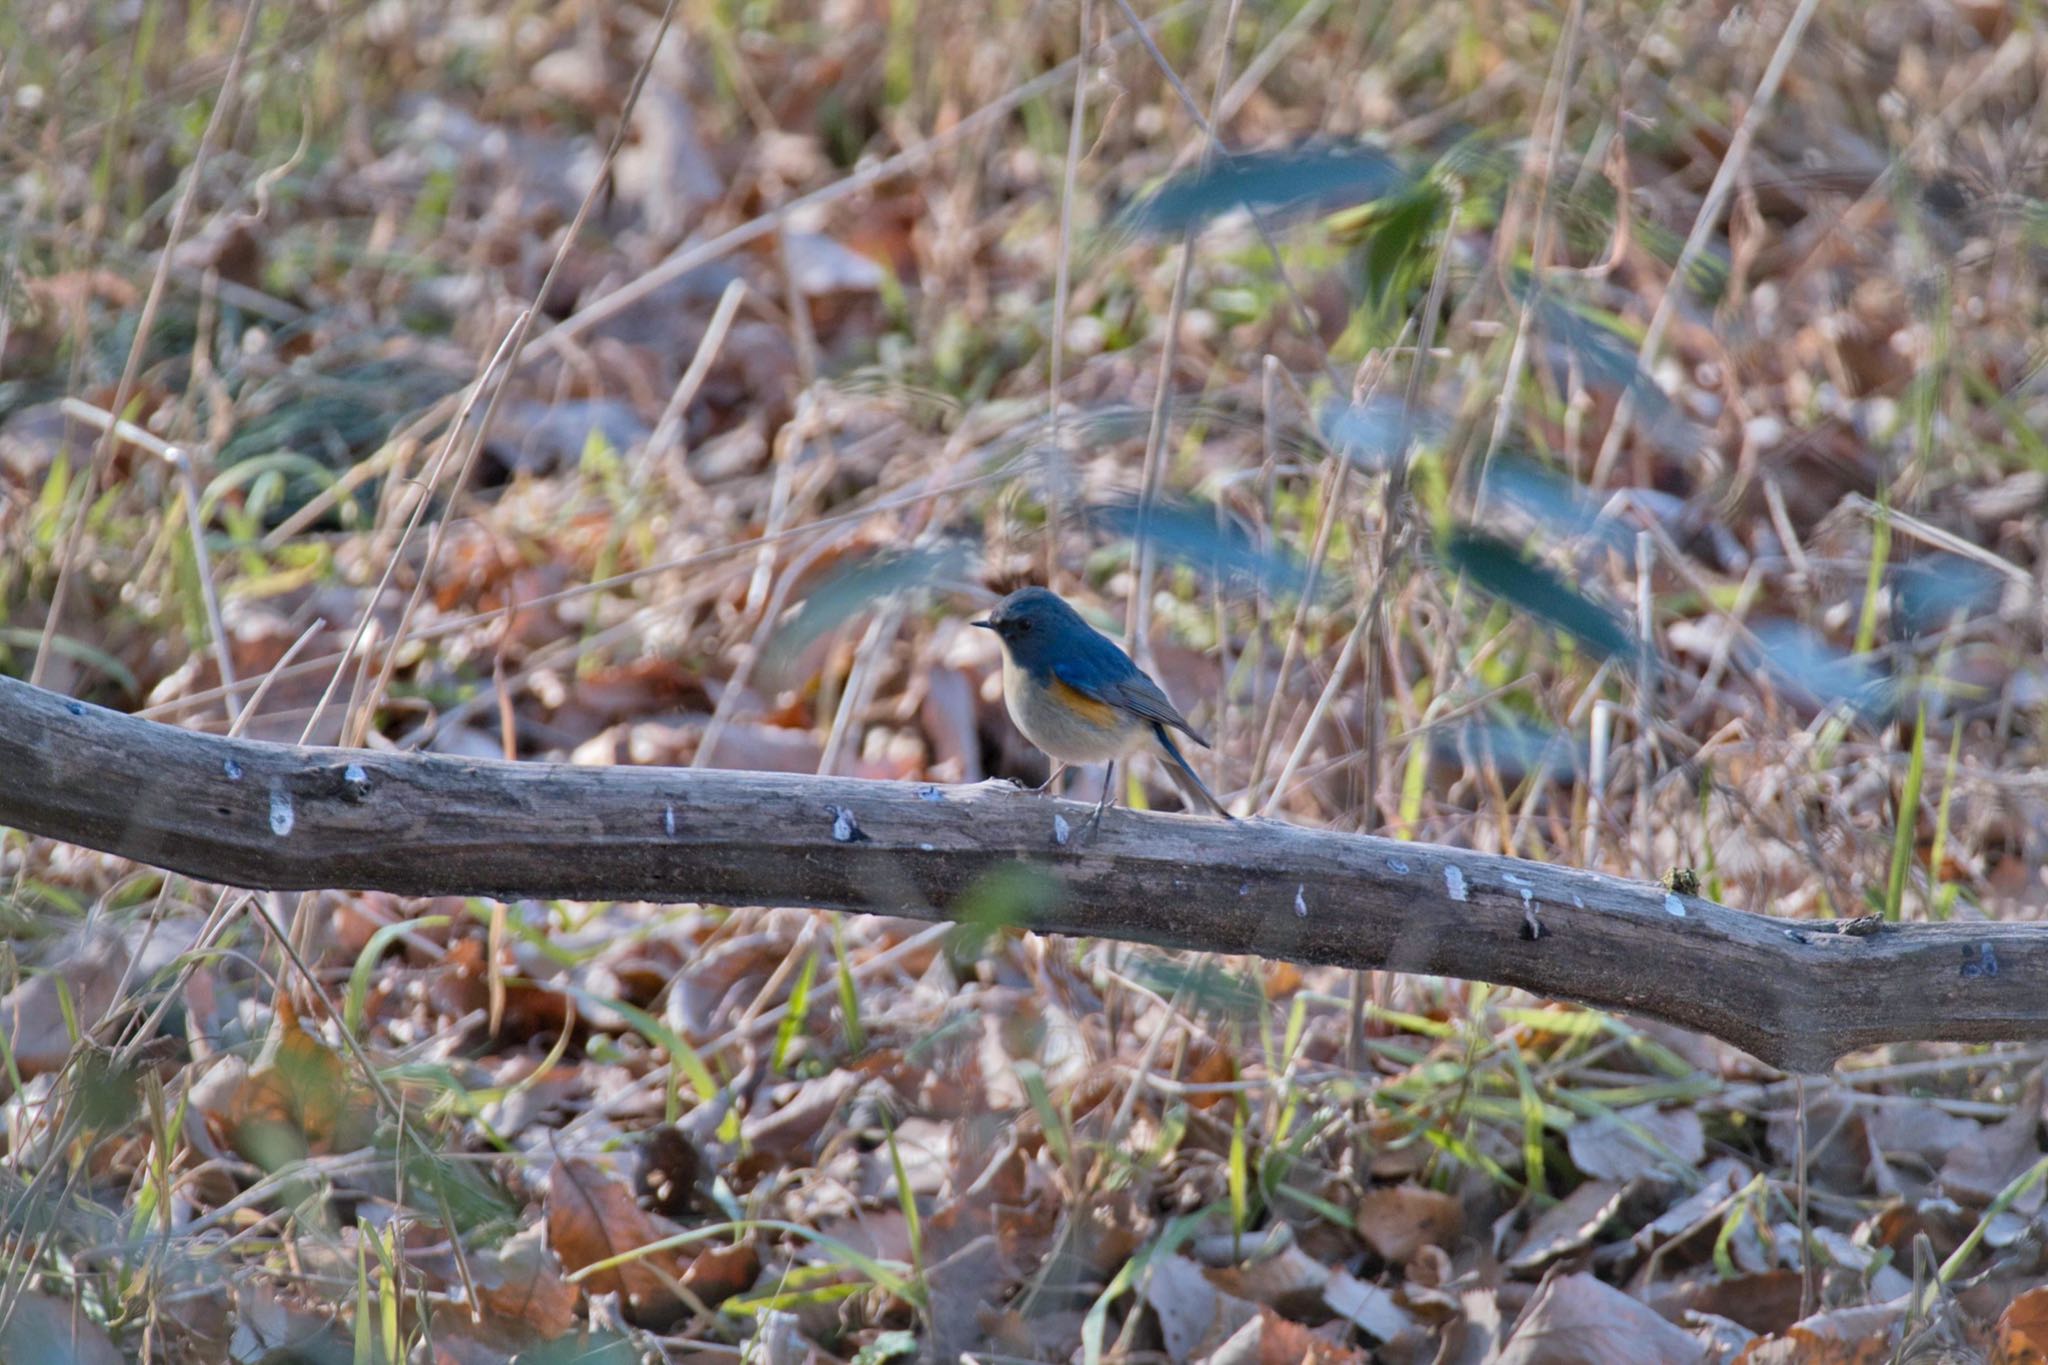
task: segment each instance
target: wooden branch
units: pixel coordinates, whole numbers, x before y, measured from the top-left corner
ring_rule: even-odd
[[[231,741],[148,722],[0,678],[0,823],[215,882],[266,890],[373,889],[403,894],[799,905],[934,920],[954,918],[978,883],[1023,865],[1043,880],[1013,921],[1040,932],[1118,938],[1169,947],[1468,978],[1627,1011],[1712,1034],[1786,1070],[1822,1070],[1846,1050],[1893,1041],[2048,1038],[2048,925],[1985,923],[1864,927],[1861,935],[1733,910],[1659,886],[1457,849],[1308,830],[1278,823],[1113,811],[1086,847],[1077,840],[1088,807],[989,784],[955,787],[739,772],[496,762]]]

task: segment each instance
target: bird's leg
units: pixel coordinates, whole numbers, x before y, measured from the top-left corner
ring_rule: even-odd
[[[1084,840],[1092,836],[1099,827],[1105,810],[1113,801],[1116,763],[1113,758],[1107,765],[1102,792],[1094,811],[1084,827],[1083,836]]]
[[[1032,790],[1037,794],[1042,794],[1051,789],[1068,766],[1064,761],[1053,760],[1051,771],[1046,781]]]

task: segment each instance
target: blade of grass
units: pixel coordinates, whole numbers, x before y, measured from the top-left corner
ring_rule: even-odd
[[[1249,1213],[1248,1180],[1248,1158],[1246,1128],[1249,1105],[1245,1096],[1239,1095],[1233,1107],[1231,1138],[1228,1151],[1227,1184],[1231,1217],[1233,1258],[1242,1260],[1242,1241]]]
[[[835,977],[845,1042],[848,1051],[857,1055],[865,1050],[866,1038],[861,1016],[860,1001],[846,947],[843,916],[834,916]]]
[[[893,1121],[884,1118],[884,1131],[898,1193],[899,1205],[904,1216],[913,1272],[922,1280],[925,1261],[923,1250],[921,1219],[914,1194],[902,1159]]]
[[[778,1028],[771,1054],[771,1069],[779,1073],[785,1071],[789,1051],[802,1032],[808,1011],[811,987],[816,973],[818,957],[815,952],[808,952],[791,991],[788,1013]]]
[[[2048,1176],[2048,1156],[2044,1156],[2008,1183],[1985,1208],[1977,1223],[1949,1257],[1944,1260],[1933,1278],[1915,1302],[1920,1313],[1930,1312],[1943,1289],[1956,1278],[1984,1240],[1994,1219],[2008,1210]]]
[[[343,1024],[352,1032],[358,1032],[363,1028],[368,991],[373,973],[384,953],[400,938],[424,930],[444,927],[452,922],[452,917],[444,914],[423,916],[384,925],[374,932],[361,950],[351,971],[344,1006]]]
[[[1936,827],[1929,858],[1929,918],[1944,921],[1950,918],[1959,887],[1944,882],[1942,871],[1946,854],[1952,799],[1955,790],[1959,752],[1964,726],[1955,725],[1952,731],[1945,772],[1937,810]]]
[[[564,1277],[571,1284],[581,1283],[589,1277],[660,1253],[732,1235],[766,1231],[797,1237],[820,1247],[869,1278],[876,1286],[909,1302],[918,1302],[918,1284],[895,1268],[895,1264],[866,1255],[844,1241],[798,1223],[772,1219],[755,1219],[712,1224],[684,1231],[592,1263]]]
[[[1854,656],[1867,655],[1874,646],[1880,597],[1889,556],[1891,533],[1891,521],[1888,495],[1881,495],[1873,518],[1871,547],[1858,623],[1851,651]]]
[[[709,1102],[721,1089],[699,1053],[677,1033],[658,1018],[630,1004],[603,996],[574,985],[563,985],[558,988],[593,1012],[612,1011],[622,1016],[639,1033],[669,1054],[674,1074],[670,1078],[667,1121],[674,1122],[680,1109],[675,1081],[682,1078],[688,1079],[700,1102]]]
[[[1919,808],[1925,770],[1927,726],[1927,707],[1923,700],[1919,707],[1911,744],[1908,768],[1903,790],[1899,798],[1890,868],[1883,907],[1885,918],[1890,921],[1900,920],[1916,839]]]

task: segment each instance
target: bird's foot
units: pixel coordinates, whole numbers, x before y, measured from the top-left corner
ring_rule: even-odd
[[[1105,811],[1113,804],[1114,786],[1114,764],[1105,776],[1105,785],[1102,797],[1096,805],[1091,815],[1084,824],[1079,834],[1078,842],[1087,843],[1100,828]]]

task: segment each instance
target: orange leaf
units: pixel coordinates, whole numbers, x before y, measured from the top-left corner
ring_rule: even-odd
[[[2002,1313],[1995,1328],[1992,1357],[1993,1365],[2048,1365],[2048,1288],[2037,1288],[2021,1293]]]

